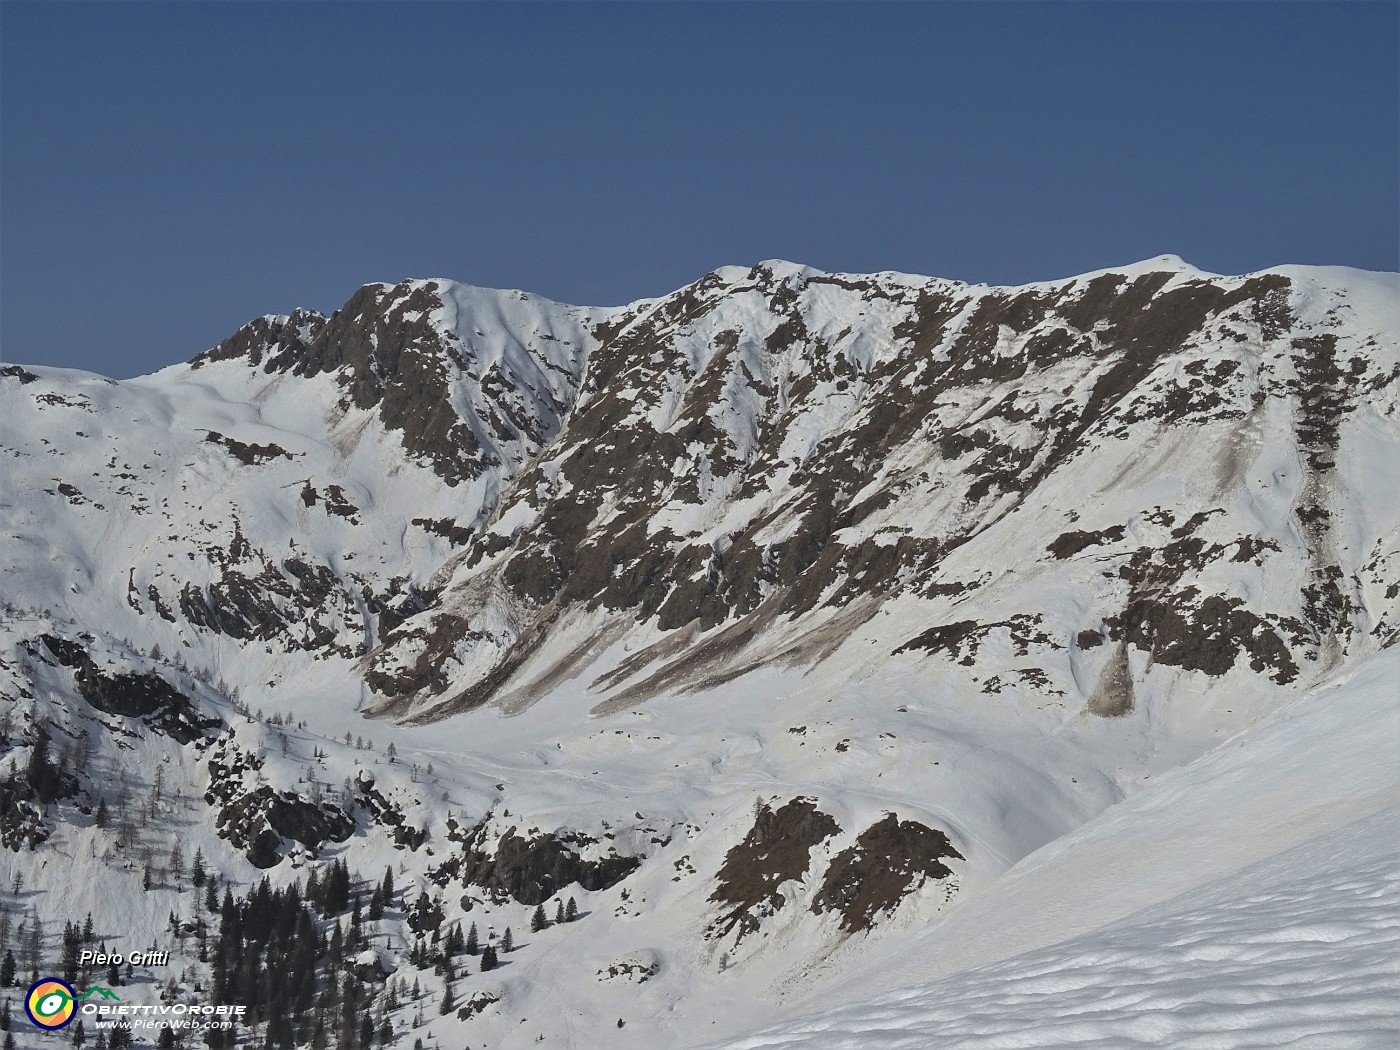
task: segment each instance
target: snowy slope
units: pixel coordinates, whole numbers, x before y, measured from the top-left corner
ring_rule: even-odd
[[[304,311],[260,318],[190,363],[125,383],[58,369],[0,369],[0,883],[14,931],[38,915],[51,960],[63,922],[89,909],[109,946],[140,947],[201,910],[170,858],[201,856],[239,894],[265,876],[283,887],[341,858],[369,885],[391,866],[404,895],[371,927],[382,980],[370,995],[400,1045],[688,1047],[789,1019],[770,1039],[876,1039],[860,1006],[816,1022],[791,1018],[902,986],[887,1023],[976,1032],[936,988],[1004,998],[1021,1031],[1045,1002],[1011,999],[1001,976],[1104,958],[1171,997],[1184,978],[1166,928],[1196,907],[1209,941],[1232,944],[1230,875],[1253,864],[1275,872],[1279,914],[1317,889],[1288,865],[1334,834],[1354,852],[1325,877],[1375,881],[1395,774],[1392,646],[1400,613],[1400,287],[1395,276],[1304,266],[1225,278],[1168,258],[1006,290],[901,274],[834,275],[779,261],[722,269],[671,295],[607,310],[436,281],[366,286],[330,318]],[[454,995],[495,998],[476,1016],[438,1015],[443,975],[409,960],[417,903],[437,900],[445,919],[518,945],[491,974],[460,958]],[[159,981],[209,979],[187,934]],[[574,897],[583,918],[529,935],[530,913]],[[1362,917],[1349,964],[1370,967],[1377,921]],[[1374,1037],[1367,990],[1337,1032]],[[31,769],[41,726],[59,778],[37,785]],[[1131,1018],[1117,1000],[1101,1023]]]
[[[932,1033],[945,1046],[1389,1047],[1400,1034],[1400,712],[1395,685],[1400,659],[1392,649],[1188,766],[1167,773],[1149,788],[1023,861],[998,882],[861,976],[809,997],[829,1008],[756,1035],[714,1045],[735,1048],[925,1047]]]

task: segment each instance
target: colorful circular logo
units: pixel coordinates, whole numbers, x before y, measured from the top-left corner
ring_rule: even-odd
[[[49,1030],[61,1029],[70,1023],[75,1012],[75,1001],[76,993],[72,986],[61,980],[53,978],[45,978],[31,986],[25,1000],[26,1012],[33,1023],[38,1027]]]

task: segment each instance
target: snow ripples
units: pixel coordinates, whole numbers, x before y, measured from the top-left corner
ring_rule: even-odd
[[[1096,1048],[1170,1047],[1191,1050],[1231,1048],[1389,1048],[1400,1044],[1400,808],[1392,808],[1212,883],[1194,892],[1092,933],[907,991],[788,1024],[722,1045],[729,1050],[919,1050],[929,1047],[1004,1050],[1057,1047]]]

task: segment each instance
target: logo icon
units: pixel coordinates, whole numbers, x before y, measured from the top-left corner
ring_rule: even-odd
[[[25,1009],[30,1019],[37,1027],[47,1030],[57,1030],[69,1025],[75,1012],[75,1002],[94,994],[109,999],[120,999],[115,994],[104,988],[92,987],[79,995],[66,981],[55,978],[44,978],[32,985],[25,998]]]
[[[26,1012],[35,1025],[46,1030],[58,1030],[69,1024],[75,1011],[76,993],[72,986],[61,980],[53,978],[45,978],[31,986],[25,1000]]]

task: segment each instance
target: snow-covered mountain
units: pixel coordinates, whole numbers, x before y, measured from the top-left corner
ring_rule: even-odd
[[[0,865],[11,924],[42,922],[38,961],[58,958],[57,925],[92,907],[100,936],[131,949],[206,914],[181,874],[196,850],[236,897],[345,862],[368,892],[390,866],[397,890],[382,918],[358,927],[366,1008],[394,1045],[690,1046],[748,1031],[905,961],[910,988],[986,962],[967,923],[995,924],[1033,872],[1151,806],[1170,778],[1199,806],[1214,757],[1384,663],[1400,629],[1400,284],[1395,275],[1302,266],[1223,278],[1166,257],[1061,281],[1004,289],[899,274],[833,275],[782,262],[721,269],[670,295],[617,308],[581,308],[439,280],[362,287],[339,312],[263,316],[188,363],[124,383],[59,369],[0,366]],[[516,943],[489,974],[464,955],[444,974],[439,940],[457,923]],[[204,987],[215,977],[187,932],[158,978]],[[581,918],[531,933],[531,912],[572,898]],[[1110,920],[1021,942],[1000,933],[992,942],[1041,951]],[[1036,883],[1073,900],[1078,859]],[[1359,705],[1357,734],[1390,732],[1383,705]],[[1395,763],[1372,772],[1394,804]]]

